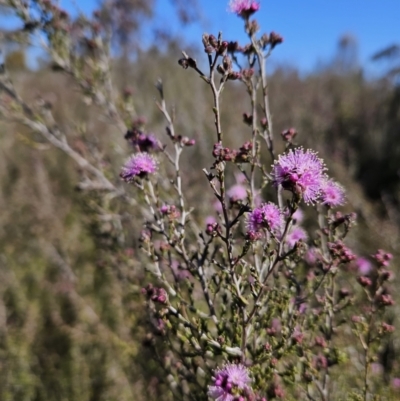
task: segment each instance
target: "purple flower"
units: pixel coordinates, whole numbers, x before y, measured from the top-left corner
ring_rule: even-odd
[[[304,215],[301,209],[298,209],[293,213],[292,218],[293,219],[295,224],[299,224],[303,221]]]
[[[282,185],[283,188],[292,192],[302,197],[306,203],[313,203],[318,200],[322,186],[326,180],[324,172],[325,168],[323,161],[317,157],[317,153],[311,150],[304,151],[304,148],[296,148],[295,150],[291,150],[287,153],[279,156],[278,160],[275,161],[272,173],[275,185]]]
[[[371,262],[367,259],[362,257],[358,257],[355,262],[356,265],[358,269],[358,272],[362,275],[366,275],[371,271],[372,267],[372,266]]]
[[[243,17],[247,17],[259,10],[260,6],[259,2],[252,0],[231,0],[229,3],[229,11],[230,11],[237,14],[238,15]]]
[[[216,199],[213,203],[213,207],[214,209],[217,213],[221,213],[222,215],[223,210],[222,205],[220,201],[221,200]]]
[[[400,388],[400,378],[398,377],[396,377],[392,379],[392,388],[396,390],[399,390]]]
[[[289,233],[287,235],[285,241],[289,246],[291,249],[295,246],[298,241],[303,240],[303,241],[307,239],[309,237],[308,236],[304,229],[300,227],[293,227]]]
[[[175,260],[172,260],[170,267],[177,281],[182,280],[189,279],[191,278],[191,274],[189,271],[179,264],[179,262]]]
[[[372,374],[377,375],[379,375],[383,373],[383,368],[382,364],[378,363],[373,363],[372,362],[371,367]]]
[[[345,204],[345,193],[344,189],[341,185],[334,181],[329,179],[322,184],[320,197],[323,204],[329,206],[334,207]]]
[[[246,181],[246,176],[242,173],[241,172],[239,173],[236,172],[235,175],[235,179],[238,185],[239,184],[244,184]]]
[[[232,186],[227,192],[230,202],[234,203],[240,201],[244,201],[247,197],[247,192],[246,188],[242,185],[241,184],[237,184],[233,186]]]
[[[258,234],[256,233],[261,233],[264,229],[268,229],[270,231],[275,234],[280,234],[283,224],[283,216],[279,208],[272,202],[262,204],[260,207],[255,208],[249,215],[247,221],[247,228],[248,232]]]
[[[134,127],[125,134],[125,139],[129,141],[133,146],[137,147],[140,152],[145,152],[158,151],[162,150],[162,146],[155,136],[155,135],[151,133],[147,134],[143,133],[138,127]]]
[[[306,253],[305,257],[305,261],[310,265],[315,265],[316,263],[320,258],[319,252],[318,252],[317,248],[314,247],[310,247]]]
[[[148,152],[152,150],[157,151],[161,149],[162,148],[159,143],[157,139],[154,135],[155,134],[140,134],[137,138],[135,142],[132,144],[136,144],[139,148],[141,152]]]
[[[148,174],[152,174],[156,172],[158,167],[158,164],[155,158],[147,153],[137,153],[128,159],[121,171],[120,175],[123,180],[130,182],[136,177],[142,178],[147,176]]]
[[[239,399],[240,396],[248,393],[250,389],[249,385],[251,381],[248,370],[244,365],[228,364],[221,369],[217,369],[213,378],[214,382],[213,385],[208,386],[208,395],[216,401],[233,401]]]
[[[214,216],[207,216],[205,220],[205,224],[208,225],[217,223],[217,222]]]

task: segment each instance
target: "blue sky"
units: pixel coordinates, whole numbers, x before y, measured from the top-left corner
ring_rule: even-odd
[[[304,72],[312,69],[320,62],[329,60],[335,52],[339,38],[344,34],[350,34],[357,39],[359,48],[359,60],[371,71],[376,70],[377,66],[369,60],[371,55],[378,50],[390,44],[400,43],[400,0],[265,0],[261,0],[261,10],[255,15],[263,30],[268,32],[273,30],[281,34],[285,40],[284,44],[278,47],[273,55],[273,59],[276,63],[298,65]],[[241,42],[245,43],[246,38],[243,32],[242,20],[234,15],[227,13],[227,1],[221,0],[199,0],[203,16],[200,22],[186,29],[185,34],[189,40],[199,40],[203,31],[215,33],[222,30],[227,39],[237,39]],[[156,13],[160,18],[165,17],[170,21],[174,20],[173,12],[168,0],[159,0]],[[175,27],[177,33],[183,28]]]
[[[380,71],[382,67],[370,61],[371,54],[390,44],[400,43],[400,0],[261,0],[261,9],[255,16],[259,22],[263,31],[269,32],[273,30],[281,34],[285,41],[274,53],[272,60],[274,64],[295,65],[305,72],[310,71],[319,63],[328,61],[333,56],[340,36],[344,34],[351,34],[357,39],[359,48],[359,60],[371,73]],[[189,26],[183,27],[179,24],[170,0],[156,0],[155,15],[155,24],[183,37],[187,43],[201,43],[202,32],[217,33],[220,29],[227,40],[238,40],[242,43],[246,43],[246,38],[243,32],[243,21],[227,11],[228,0],[198,0],[201,15],[199,21]],[[62,0],[62,6],[71,12],[76,11],[76,5],[86,13],[91,13],[97,4],[97,0]],[[8,26],[3,17],[0,25]]]

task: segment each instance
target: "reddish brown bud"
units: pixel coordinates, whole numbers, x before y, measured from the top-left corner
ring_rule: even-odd
[[[357,280],[361,286],[366,287],[370,287],[372,284],[372,282],[370,278],[363,276],[360,277],[359,276]]]
[[[277,45],[282,43],[283,41],[283,37],[280,35],[274,32],[271,32],[269,37],[269,41],[272,49]]]
[[[235,42],[232,41],[228,43],[228,46],[227,51],[233,53],[239,50],[240,48],[239,44],[236,40]]]
[[[227,50],[228,46],[228,42],[227,41],[223,41],[219,47],[218,49],[218,53],[219,55],[223,55]]]
[[[381,327],[382,331],[382,332],[387,333],[391,333],[395,331],[395,327],[394,326],[389,324],[385,322],[383,322]]]
[[[289,128],[291,129],[286,130],[281,133],[282,138],[286,141],[289,142],[291,142],[297,134],[297,131],[293,128]]]
[[[209,44],[216,49],[218,46],[218,42],[217,38],[213,35],[211,35],[213,34],[209,35],[208,40],[209,40]]]
[[[383,294],[379,296],[378,295],[377,302],[384,306],[391,306],[395,304],[395,302],[390,294]]]
[[[315,346],[318,346],[324,348],[328,345],[327,344],[324,338],[322,337],[317,336],[315,339]]]
[[[243,69],[241,72],[241,76],[245,79],[251,79],[251,78],[254,74],[254,69],[252,68],[248,68],[250,69]]]
[[[266,119],[265,117],[261,119],[260,122],[260,123],[263,129],[264,127],[264,129],[268,128],[268,122],[267,117]]]
[[[236,80],[241,78],[241,74],[238,72],[230,72],[227,79],[230,80]]]
[[[394,276],[393,272],[390,271],[385,269],[382,269],[380,273],[381,273],[382,280],[387,281],[388,281],[392,280]]]
[[[250,35],[252,35],[259,31],[260,28],[258,22],[255,20],[253,20],[249,22],[247,26],[247,29]]]

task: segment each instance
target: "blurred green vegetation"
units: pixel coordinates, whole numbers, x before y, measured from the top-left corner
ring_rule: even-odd
[[[168,393],[158,383],[160,379],[156,359],[143,345],[146,339],[145,317],[140,289],[146,281],[138,250],[138,237],[144,219],[132,207],[129,211],[134,218],[120,219],[115,216],[123,209],[121,202],[77,190],[77,167],[71,159],[22,127],[0,123],[0,344],[0,400],[43,401],[94,401],[168,399]],[[400,88],[390,78],[369,79],[358,65],[342,68],[340,50],[334,62],[304,77],[295,67],[277,68],[270,78],[270,96],[276,141],[280,150],[285,147],[278,134],[293,125],[299,133],[298,143],[318,150],[330,169],[330,174],[347,188],[349,201],[344,210],[358,212],[358,225],[350,237],[351,247],[361,255],[369,255],[380,247],[395,254],[395,266],[399,257],[400,204]],[[197,209],[198,217],[210,214],[211,193],[205,194],[206,181],[201,170],[212,163],[211,149],[215,140],[210,94],[204,82],[191,71],[184,71],[177,64],[181,48],[173,40],[163,53],[155,48],[140,52],[134,62],[115,62],[116,87],[122,92],[126,85],[132,86],[136,114],[147,118],[147,130],[154,132],[161,141],[167,143],[163,118],[155,104],[156,91],[154,85],[158,77],[163,78],[168,106],[175,109],[178,134],[196,139],[196,146],[187,149],[183,158],[183,179],[188,199]],[[85,103],[72,83],[46,66],[37,71],[26,70],[24,55],[15,53],[7,59],[7,65],[17,86],[26,98],[34,99],[40,95],[51,102],[57,123],[68,130],[69,141],[80,153],[91,152],[90,143],[102,148],[111,180],[117,180],[119,169],[129,150],[121,134],[112,126],[106,124],[93,107]],[[229,84],[222,97],[222,126],[229,146],[238,147],[249,137],[250,128],[242,122],[242,114],[250,110],[244,86],[237,82]],[[385,375],[377,374],[376,381],[386,388],[385,377],[400,376],[400,365],[395,357],[400,349],[398,334],[382,345],[382,363]],[[98,218],[98,208],[109,211],[109,219],[100,222]]]

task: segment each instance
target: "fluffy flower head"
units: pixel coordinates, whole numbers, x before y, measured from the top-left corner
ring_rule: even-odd
[[[250,391],[250,383],[251,381],[248,370],[245,366],[238,364],[226,364],[223,368],[216,370],[215,375],[213,378],[214,381],[213,385],[208,386],[208,395],[216,401],[233,401],[237,399],[242,395],[244,395]]]
[[[227,191],[227,194],[231,202],[233,202],[244,201],[247,197],[247,192],[246,187],[240,184],[237,184],[233,186]]]
[[[283,216],[279,208],[274,204],[269,202],[263,204],[259,207],[255,208],[249,215],[247,221],[247,231],[256,234],[261,233],[264,229],[268,229],[270,231],[275,234],[280,234],[283,224]]]
[[[122,169],[120,175],[123,180],[130,182],[136,177],[142,178],[147,176],[148,174],[152,174],[157,171],[158,165],[156,159],[152,156],[147,153],[138,153],[130,157],[125,164]]]
[[[321,202],[326,205],[332,207],[343,205],[345,202],[345,192],[343,187],[340,184],[330,179],[325,181],[322,185],[320,197],[321,197]]]
[[[291,230],[286,237],[286,243],[290,246],[288,247],[293,248],[295,246],[297,242],[301,240],[304,241],[308,238],[308,236],[304,229],[300,227],[298,227],[294,226]]]
[[[319,158],[315,152],[311,150],[305,150],[302,148],[296,148],[281,156],[274,163],[272,173],[275,185],[282,185],[283,188],[292,192],[302,197],[306,203],[313,203],[318,200],[323,185],[326,180],[324,172],[325,168],[323,161]]]
[[[247,17],[259,10],[260,6],[259,2],[252,0],[231,0],[229,3],[229,11],[235,13],[240,16]]]

